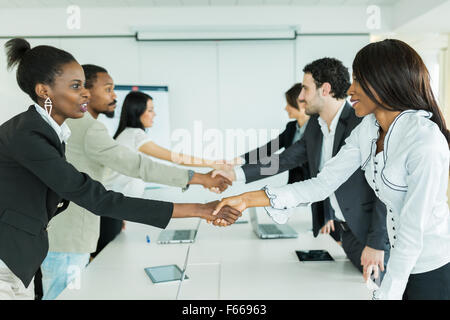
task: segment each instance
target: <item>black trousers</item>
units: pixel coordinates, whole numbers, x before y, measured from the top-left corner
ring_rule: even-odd
[[[35,294],[35,300],[42,300],[43,294],[42,280],[42,276],[41,269],[39,268],[35,275],[33,282],[34,282]]]
[[[361,243],[351,231],[346,224],[342,225],[335,220],[335,233],[330,235],[337,241],[342,241],[342,247],[347,256],[354,266],[363,273],[363,267],[361,264],[361,256],[362,252],[366,246],[366,244]],[[389,243],[386,243],[384,250],[384,265],[385,271],[383,272],[380,271],[378,279],[373,279],[375,283],[379,286],[384,276],[386,271],[386,267],[390,252]]]
[[[93,253],[91,253],[91,256],[94,257],[108,244],[121,232],[124,221],[108,217],[102,216],[100,223],[100,234],[97,246],[97,250]]]
[[[408,281],[405,291],[403,295],[403,300],[450,300],[450,263],[449,263],[437,269],[425,273],[413,274],[410,275]]]

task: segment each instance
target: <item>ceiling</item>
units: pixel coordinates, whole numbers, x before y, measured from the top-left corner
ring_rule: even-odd
[[[84,7],[131,7],[135,6],[148,7],[155,7],[174,6],[178,7],[201,6],[275,6],[279,5],[286,6],[337,6],[374,5],[391,6],[401,0],[0,0],[0,8],[44,8],[65,7],[71,4],[75,4]]]

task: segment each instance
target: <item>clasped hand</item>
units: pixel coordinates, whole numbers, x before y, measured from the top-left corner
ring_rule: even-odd
[[[227,220],[223,218],[221,214],[225,209],[232,210],[233,214],[239,214],[239,218],[241,216],[243,211],[247,208],[244,198],[241,194],[237,196],[234,196],[222,199],[221,201],[216,201],[209,203],[212,207],[214,203],[214,207],[211,214],[212,218],[207,220],[208,224],[212,222],[215,225],[225,226],[228,225]]]
[[[208,203],[204,205],[206,209],[206,214],[202,218],[206,219],[208,223],[211,223],[216,226],[228,226],[234,223],[238,218],[242,216],[242,214],[239,210],[227,205],[223,205],[217,210],[218,204],[219,206],[220,201],[214,201]]]

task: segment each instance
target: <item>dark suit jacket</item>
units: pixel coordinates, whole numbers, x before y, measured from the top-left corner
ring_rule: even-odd
[[[282,148],[288,149],[292,144],[292,143],[296,130],[296,125],[297,121],[292,121],[287,123],[285,130],[276,138],[268,142],[267,144],[249,152],[243,155],[247,164],[251,163],[252,164],[260,163],[262,159],[266,159],[276,152]],[[289,169],[288,176],[288,184],[308,179],[310,178],[309,170],[307,164],[305,164]],[[309,122],[305,124],[307,127]]]
[[[368,184],[362,170],[358,169],[352,176],[335,191],[335,195],[349,228],[361,243],[378,250],[384,250],[388,240],[386,226],[386,207],[376,196]],[[318,175],[320,162],[323,136],[318,120],[318,114],[311,117],[303,137],[293,145],[279,155],[273,155],[271,160],[279,162],[278,170],[274,175],[299,165],[307,163],[312,178]],[[350,104],[346,103],[339,119],[335,134],[333,150],[333,156],[336,155],[353,129],[361,122],[362,118],[358,118]],[[329,199],[312,204],[313,232],[315,237],[328,220],[335,218],[326,207],[329,206]],[[261,174],[261,168],[270,166],[261,164],[255,165],[247,164],[241,167],[245,174],[247,183],[267,177]]]
[[[93,180],[87,175],[78,171],[65,160],[64,147],[53,128],[41,118],[32,105],[28,110],[16,116],[0,126],[0,258],[14,274],[18,276],[27,288],[48,252],[47,226],[50,219],[65,209],[71,201],[87,209],[95,214],[147,224],[165,229],[172,215],[173,203],[125,197],[123,194],[106,190],[101,183]]]

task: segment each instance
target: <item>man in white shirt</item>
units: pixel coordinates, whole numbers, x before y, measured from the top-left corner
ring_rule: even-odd
[[[246,164],[229,172],[215,171],[234,181],[243,181],[247,183],[283,172],[297,166],[307,163],[312,177],[317,175],[329,159],[336,155],[353,129],[360,123],[361,119],[356,116],[352,107],[346,100],[350,81],[348,70],[339,60],[328,58],[313,61],[304,68],[303,88],[298,99],[306,101],[306,114],[312,116],[302,138],[279,155],[273,155],[269,163],[252,163]],[[364,266],[375,265],[386,265],[389,254],[389,243],[386,228],[386,208],[377,198],[365,179],[363,171],[359,169],[339,188],[326,200],[312,204],[313,224],[313,232],[316,237],[320,229],[324,234],[335,230],[333,238],[342,243],[344,251],[355,266],[362,271]],[[269,212],[276,223],[284,223],[287,216],[283,215],[278,216]],[[262,169],[269,167],[273,168],[272,161],[278,164],[278,170],[269,174]],[[383,275],[376,280],[379,284]]]

